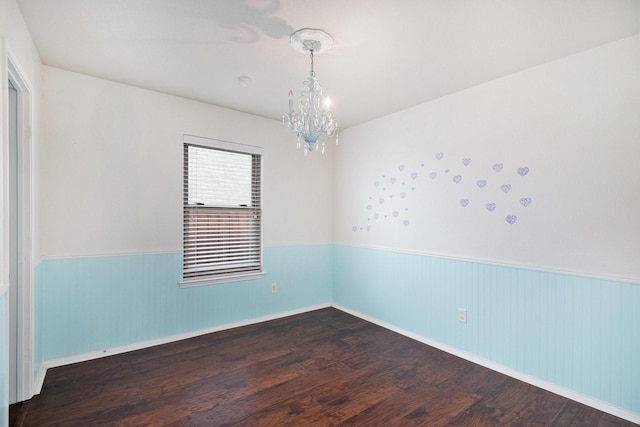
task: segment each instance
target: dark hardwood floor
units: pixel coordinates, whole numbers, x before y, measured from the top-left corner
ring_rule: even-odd
[[[282,319],[216,333],[174,343],[49,370],[41,393],[29,401],[10,407],[12,426],[159,426],[170,425],[193,426],[319,426],[342,425],[371,426],[494,426],[499,425],[554,426],[629,426],[633,424],[466,361],[334,309],[324,309]]]

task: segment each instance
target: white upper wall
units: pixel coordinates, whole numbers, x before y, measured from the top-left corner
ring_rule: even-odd
[[[324,156],[304,156],[294,148],[295,140],[277,122],[185,99],[46,67],[42,67],[41,134],[35,151],[39,161],[36,183],[36,258],[181,251],[182,135],[186,133],[264,147],[264,245],[337,243],[379,247],[551,269],[640,280],[640,266],[635,262],[640,251],[640,202],[634,188],[640,180],[640,169],[633,164],[640,153],[640,75],[639,40],[635,36],[521,72],[340,132],[341,145]],[[31,76],[38,74],[37,57],[23,24],[13,1],[0,0],[2,30]],[[410,189],[390,194],[391,180]],[[518,174],[518,168],[529,168],[525,176]],[[492,167],[503,164],[499,173]]]
[[[334,241],[339,244],[376,247],[635,280],[640,282],[640,169],[637,164],[640,157],[640,36],[634,36],[514,74],[341,132],[341,151],[335,156]]]
[[[41,195],[38,206],[41,212],[40,258],[168,252],[182,252],[183,133],[263,147],[263,234],[265,246],[330,243],[332,235],[332,157],[313,154],[306,157],[296,147],[296,140],[279,122],[186,99],[137,88],[44,66],[42,84],[42,140],[39,146]]]

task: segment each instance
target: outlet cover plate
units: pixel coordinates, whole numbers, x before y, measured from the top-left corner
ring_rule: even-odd
[[[467,310],[465,309],[459,308],[457,314],[457,318],[460,323],[467,323]]]

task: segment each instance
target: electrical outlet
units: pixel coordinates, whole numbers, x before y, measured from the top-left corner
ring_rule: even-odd
[[[272,293],[276,293],[277,291],[277,285],[276,283],[272,283],[271,286],[271,291]]]
[[[467,310],[465,309],[459,308],[457,312],[457,316],[458,322],[463,323],[467,323]]]

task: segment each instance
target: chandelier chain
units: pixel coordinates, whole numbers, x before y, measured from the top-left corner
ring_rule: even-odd
[[[311,69],[310,73],[311,77],[315,77],[314,64],[314,52],[312,48],[310,51],[310,53]]]

